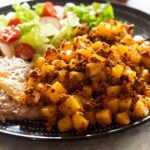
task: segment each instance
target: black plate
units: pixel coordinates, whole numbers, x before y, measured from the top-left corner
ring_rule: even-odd
[[[143,119],[139,120],[134,120],[131,124],[127,126],[123,126],[116,124],[114,124],[106,128],[101,127],[97,125],[89,127],[87,131],[83,134],[81,134],[75,131],[73,131],[66,133],[60,133],[57,129],[53,129],[53,131],[49,133],[45,131],[44,122],[40,121],[28,121],[26,120],[18,122],[12,122],[0,123],[0,132],[2,133],[20,137],[28,138],[28,139],[49,140],[72,139],[74,139],[87,138],[100,136],[113,133],[116,132],[134,127],[143,123],[149,120],[150,120],[150,114],[149,116]],[[149,31],[150,23],[150,15],[149,15],[138,10],[117,4],[113,4],[114,10],[115,8],[115,13],[116,19],[117,19],[128,22],[129,23],[134,23],[136,26],[135,34],[143,35],[142,36],[147,39],[150,39],[150,29]],[[6,7],[0,9],[0,13],[6,13],[12,10],[10,5]],[[56,4],[64,4],[69,1],[67,0],[50,0]],[[38,2],[44,2],[41,0],[37,0],[36,1],[28,2],[32,5]],[[84,3],[88,4],[92,4],[92,0],[84,0]],[[80,4],[80,0],[74,0],[75,3],[79,2]]]

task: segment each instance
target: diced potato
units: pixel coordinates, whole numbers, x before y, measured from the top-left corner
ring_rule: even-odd
[[[55,68],[54,65],[50,65],[46,63],[46,65],[45,63],[42,67],[42,70],[41,75],[43,79],[45,78],[47,73],[52,72],[56,69]]]
[[[147,86],[145,90],[144,89],[144,94],[149,97],[150,97],[150,86]]]
[[[65,132],[70,130],[73,129],[73,123],[71,117],[67,116],[65,117],[60,120],[59,120],[57,125],[60,132]]]
[[[103,64],[101,63],[88,63],[86,66],[86,75],[89,77],[95,76],[96,75],[102,70]]]
[[[113,67],[112,70],[112,76],[114,76],[116,78],[120,78],[123,72],[124,68],[122,65],[117,65]]]
[[[38,79],[37,78],[29,77],[27,84],[28,89],[29,88],[31,88],[35,87],[38,82]]]
[[[77,97],[71,96],[68,98],[63,102],[64,106],[64,107],[67,111],[65,112],[70,113],[67,115],[71,115],[77,112],[78,111],[83,111],[83,107],[82,106],[80,102],[79,104],[79,101],[75,98]]]
[[[58,60],[53,60],[51,64],[54,65],[55,68],[58,69],[64,69],[62,68],[66,67],[66,63],[62,60],[56,59]]]
[[[85,118],[90,121],[88,122],[93,125],[94,124],[96,123],[96,112],[94,111],[86,111],[85,114]]]
[[[45,88],[44,83],[38,83],[35,88],[36,90],[42,93],[44,92]]]
[[[79,82],[83,80],[84,78],[84,74],[80,72],[75,71],[71,71],[69,74],[69,77],[70,81],[75,82]]]
[[[142,57],[141,61],[148,70],[150,70],[150,57],[148,57],[142,56]]]
[[[110,86],[112,87],[108,87],[107,90],[107,95],[110,97],[117,97],[120,93],[121,87],[119,86]]]
[[[84,96],[89,97],[93,96],[92,95],[92,87],[90,86],[84,86],[82,90],[84,95]]]
[[[145,106],[145,104],[140,100],[138,100],[135,105],[134,108],[134,113],[133,113],[135,117],[140,117],[138,118],[142,117],[146,117],[149,113],[149,108]]]
[[[60,54],[61,59],[68,63],[69,63],[73,56],[73,51],[71,50],[67,50],[65,51],[61,51]]]
[[[120,101],[116,98],[113,98],[105,101],[107,102],[105,103],[107,108],[111,111],[111,113],[115,114],[116,113],[118,112],[118,101]]]
[[[147,69],[143,69],[140,75],[140,77],[144,79],[146,81],[148,81],[149,77],[149,71]]]
[[[145,105],[147,107],[150,109],[150,97],[143,96],[141,99],[142,101]]]
[[[127,99],[123,99],[119,100],[119,110],[122,112],[130,109],[132,101],[132,98],[125,98]]]
[[[63,93],[67,93],[67,91],[62,85],[60,82],[56,82],[51,86],[49,86],[46,92],[46,95],[52,103],[56,103],[59,102],[60,98]]]
[[[138,64],[140,63],[141,59],[141,55],[136,51],[134,51],[130,50],[128,53],[129,61],[133,64],[139,65]]]
[[[77,112],[77,113],[74,114],[72,118],[74,127],[77,131],[82,132],[86,131],[87,128],[89,124],[89,121],[84,117],[82,113]]]
[[[84,97],[80,95],[74,95],[74,98],[83,106],[85,106],[87,102],[87,99]]]
[[[44,57],[38,57],[36,61],[35,66],[36,67],[40,70],[42,70],[42,67],[45,62],[45,61]]]
[[[130,119],[127,113],[125,112],[121,112],[123,113],[118,113],[116,116],[116,122],[120,123],[121,124],[126,125],[130,123]]]
[[[134,84],[136,76],[136,72],[131,70],[125,70],[123,74],[128,77],[132,84]]]
[[[92,47],[95,51],[101,47],[102,47],[102,44],[104,44],[100,41],[98,41],[94,43],[93,42]]]
[[[52,119],[57,117],[58,113],[58,110],[57,105],[48,105],[50,106],[46,106],[42,108],[41,109],[40,111],[41,115],[48,119]]]
[[[50,62],[56,59],[58,59],[58,55],[59,57],[57,50],[51,47],[47,49],[44,55],[45,60],[48,62]]]
[[[68,50],[74,50],[74,46],[73,43],[72,43],[69,41],[63,41],[60,46],[60,49],[65,51]]]
[[[98,123],[105,126],[106,125],[110,125],[112,123],[112,119],[111,114],[109,109],[103,109],[105,110],[101,110],[96,113],[96,118]]]
[[[103,71],[100,72],[96,75],[91,78],[93,82],[95,82],[102,81],[107,79],[106,73]]]
[[[93,55],[92,53],[91,60],[91,61],[95,62],[99,62],[103,63],[107,60],[105,58],[101,56],[94,53]]]
[[[92,55],[93,51],[93,49],[88,47],[89,48],[84,48],[77,51],[78,54],[83,55],[81,56],[85,59],[90,59]]]

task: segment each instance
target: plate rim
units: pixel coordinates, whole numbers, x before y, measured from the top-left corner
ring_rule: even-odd
[[[113,129],[106,131],[95,133],[88,134],[84,135],[69,136],[62,136],[64,137],[58,136],[44,136],[32,135],[28,135],[20,133],[16,133],[11,131],[7,131],[2,129],[0,129],[0,134],[7,135],[11,135],[9,136],[18,138],[20,137],[24,139],[33,140],[41,140],[39,141],[49,140],[53,141],[54,140],[58,141],[67,140],[75,140],[95,138],[107,135],[110,135],[122,131],[136,127],[145,123],[149,121],[150,121],[150,113],[149,116],[146,117],[142,119],[131,124],[114,129]],[[132,7],[121,4],[114,2],[112,2],[113,7],[117,7],[125,9],[125,11],[131,11],[137,14],[137,15],[144,16],[145,21],[147,19],[149,19],[150,21],[150,14],[147,13]],[[0,15],[3,10],[6,12],[8,10],[12,10],[12,5],[7,5],[9,6],[0,7]],[[26,3],[30,3],[28,4],[33,5],[39,2],[43,2],[41,0],[37,0],[35,1],[29,1]],[[99,0],[96,1],[100,2]],[[89,2],[87,3],[92,3],[90,2]]]

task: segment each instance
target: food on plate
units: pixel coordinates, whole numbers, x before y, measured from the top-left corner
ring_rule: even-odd
[[[149,72],[150,66],[149,64],[150,60],[150,42],[145,40],[142,36],[133,36],[134,25],[115,20],[112,6],[109,4],[104,4],[94,3],[88,6],[82,4],[80,5],[69,3],[64,6],[55,6],[49,2],[35,4],[32,9],[27,3],[21,4],[17,3],[13,5],[15,12],[9,15],[8,19],[1,15],[2,24],[0,24],[0,51],[2,55],[0,59],[0,115],[2,119],[10,120],[37,119],[42,119],[46,121],[47,130],[50,131],[56,126],[60,132],[66,132],[74,129],[81,133],[86,131],[90,125],[98,124],[102,127],[108,126],[114,123],[118,123],[122,125],[129,125],[134,119],[148,117],[150,109],[150,76]]]

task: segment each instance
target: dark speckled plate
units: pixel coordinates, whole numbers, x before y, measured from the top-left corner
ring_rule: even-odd
[[[87,131],[83,134],[81,134],[75,131],[73,131],[66,133],[59,133],[57,129],[53,129],[53,131],[49,133],[45,131],[44,122],[40,121],[28,121],[26,120],[18,122],[12,122],[0,123],[0,132],[5,134],[12,135],[20,137],[28,138],[28,139],[49,140],[72,139],[76,139],[85,138],[95,137],[104,135],[109,134],[134,127],[143,123],[150,120],[150,114],[149,116],[143,119],[139,120],[134,120],[130,125],[126,126],[122,126],[118,124],[113,124],[113,125],[106,128],[97,125],[89,127]],[[116,4],[113,4],[115,10],[115,14],[116,18],[117,19],[131,23],[135,24],[136,26],[135,34],[143,35],[142,36],[147,39],[150,39],[150,29],[149,31],[150,23],[150,15],[144,13],[138,10],[134,9],[124,6]],[[6,13],[12,10],[10,5],[9,7],[0,8],[0,13]],[[69,1],[67,0],[50,0],[56,4],[64,4]],[[84,0],[84,3],[88,4],[92,3],[92,0]],[[32,5],[38,2],[43,2],[39,0],[36,0],[36,2],[34,1],[29,3]],[[74,0],[76,3],[81,1],[77,0]]]

